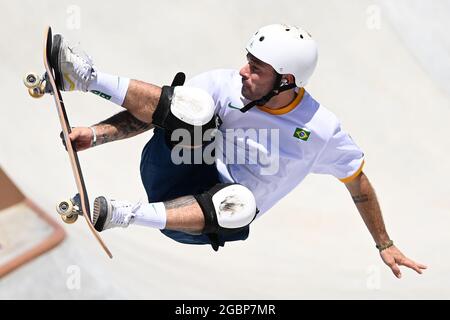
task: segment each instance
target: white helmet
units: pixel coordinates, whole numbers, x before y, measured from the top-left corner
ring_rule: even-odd
[[[290,74],[294,75],[296,84],[299,88],[305,86],[312,75],[317,63],[318,55],[318,50],[316,42],[312,39],[309,33],[299,27],[280,24],[272,24],[261,28],[251,38],[246,47],[247,51],[258,59],[272,66],[278,74]]]

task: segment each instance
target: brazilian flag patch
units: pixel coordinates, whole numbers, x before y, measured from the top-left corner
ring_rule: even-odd
[[[305,141],[307,141],[309,139],[311,132],[305,129],[300,128],[296,128],[296,129],[293,136],[298,139]]]

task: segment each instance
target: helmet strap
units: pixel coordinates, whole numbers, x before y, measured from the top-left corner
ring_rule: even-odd
[[[283,85],[281,79],[282,81],[282,75],[277,73],[276,79],[274,83],[274,85],[270,92],[261,98],[257,100],[252,101],[244,106],[244,107],[239,110],[243,113],[244,113],[251,109],[252,108],[257,105],[261,105],[261,106],[265,104],[273,97],[281,93],[282,92],[289,90],[296,87],[295,83],[287,84]]]

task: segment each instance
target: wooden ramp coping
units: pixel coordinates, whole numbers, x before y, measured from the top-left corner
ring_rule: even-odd
[[[15,206],[19,208],[25,208],[27,212],[37,215],[38,218],[51,227],[51,232],[43,239],[41,239],[35,243],[28,244],[27,248],[24,252],[20,252],[9,260],[0,262],[0,278],[35,258],[52,249],[62,242],[65,237],[65,232],[63,228],[47,214],[33,202],[24,195],[0,167],[0,215],[3,213],[8,211]],[[2,254],[2,248],[0,242],[0,258]],[[11,219],[8,218],[8,224]],[[30,230],[25,231],[30,233]]]

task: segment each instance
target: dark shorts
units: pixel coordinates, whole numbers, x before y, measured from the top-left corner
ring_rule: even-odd
[[[164,130],[155,127],[153,136],[143,149],[140,168],[141,174],[141,178],[147,194],[149,202],[160,202],[170,200],[181,196],[192,195],[202,193],[208,190],[218,183],[220,183],[219,176],[215,164],[210,165],[206,164],[182,164],[176,165],[171,160],[171,151],[166,144]],[[200,235],[193,235],[178,231],[167,230],[165,228],[162,233],[176,241],[187,244],[211,244],[210,237],[204,234]],[[218,234],[216,238],[219,246],[224,246],[225,242],[248,239],[249,231],[248,226],[234,233],[228,234]]]

